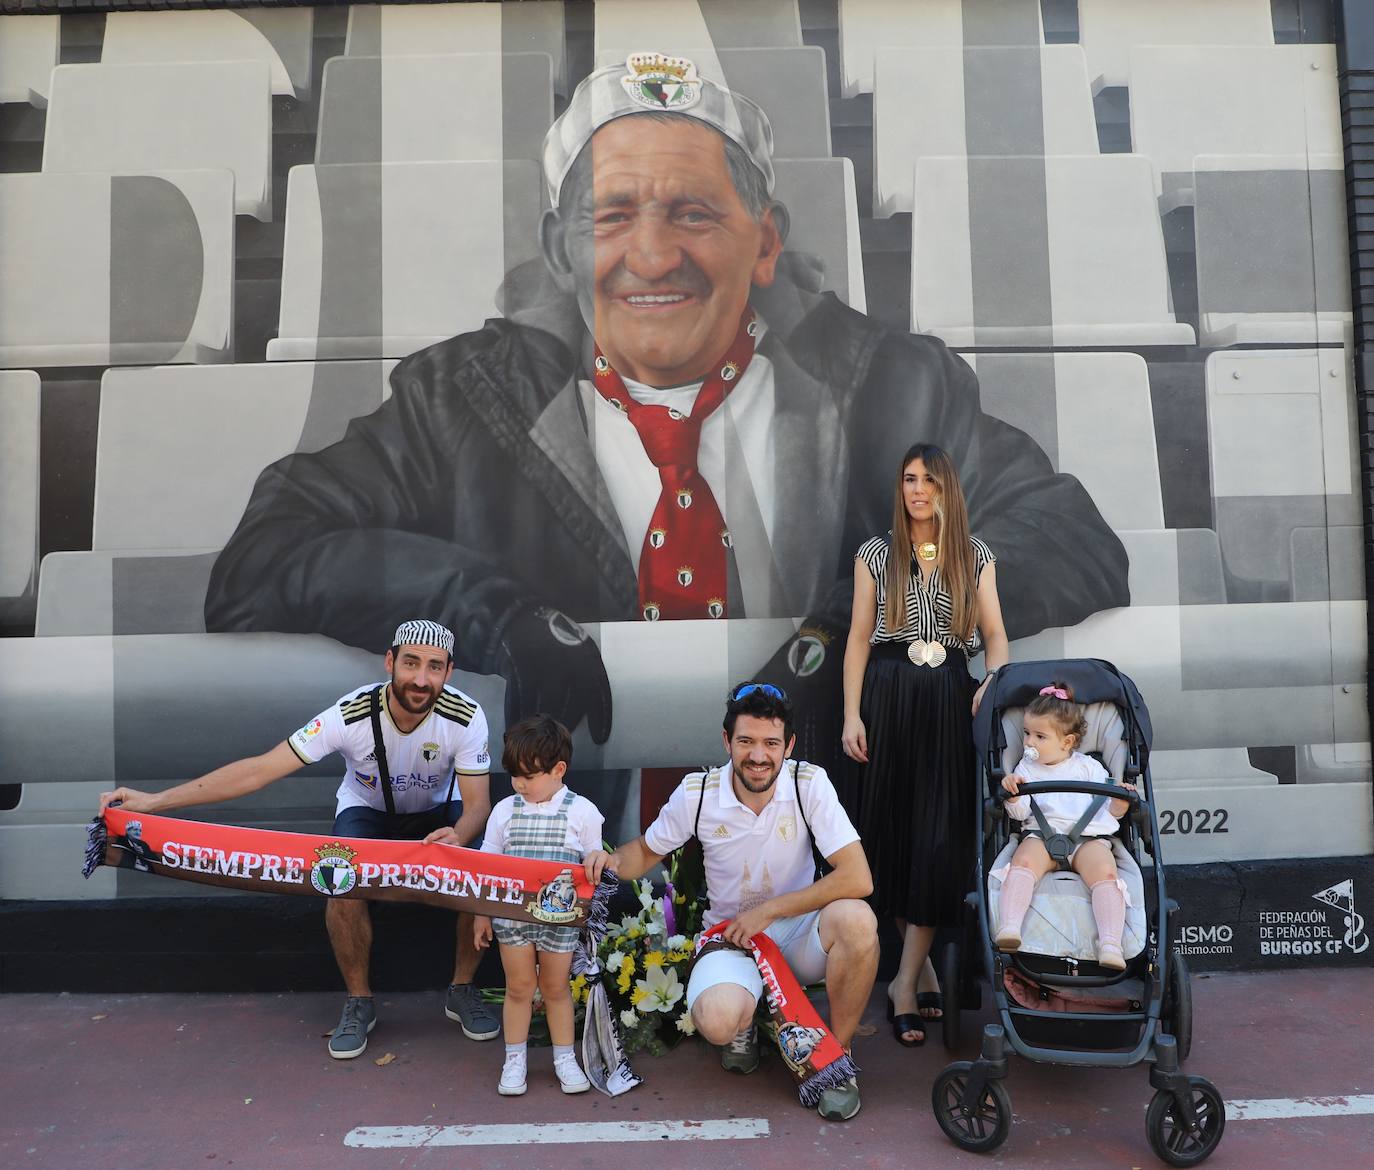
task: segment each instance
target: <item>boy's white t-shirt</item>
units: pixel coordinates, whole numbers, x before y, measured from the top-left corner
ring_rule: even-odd
[[[1016,774],[1031,782],[1078,781],[1114,783],[1113,777],[1101,763],[1089,756],[1074,751],[1066,760],[1054,765],[1046,765],[1023,758],[1014,770]],[[1068,792],[1038,793],[1034,799],[1053,831],[1066,834],[1078,821],[1095,798],[1091,795]],[[1119,821],[1108,812],[1108,803],[1103,804],[1082,832],[1087,835],[1111,835],[1119,829]],[[1005,803],[1011,818],[1027,822],[1027,827],[1038,827],[1032,815],[1029,796],[1020,796]]]
[[[395,726],[383,693],[380,720],[395,809],[398,814],[423,812],[446,802],[451,783],[455,800],[459,796],[455,775],[486,775],[490,769],[487,720],[478,702],[454,688],[446,685],[429,714],[413,731],[404,734]],[[371,694],[377,683],[350,692],[291,735],[286,742],[303,764],[317,763],[335,751],[343,755],[346,771],[337,793],[336,813],[358,805],[385,811],[386,804],[379,777],[371,716]]]
[[[602,847],[603,815],[591,801],[579,794],[575,794],[569,807],[565,847],[581,855]],[[507,831],[514,812],[515,795],[497,802],[488,819],[481,848],[485,852],[506,853]],[[563,785],[547,802],[535,803],[525,800],[525,815],[554,816],[560,811],[568,789]]]
[[[806,888],[816,879],[808,822],[821,856],[828,857],[859,839],[824,768],[808,763],[786,762],[775,784],[773,797],[758,815],[742,804],[734,792],[731,765],[686,775],[643,836],[651,853],[666,856],[693,836],[699,801],[701,808],[698,836],[702,846],[710,904],[702,924],[707,929],[773,897]],[[805,796],[805,824],[797,807],[797,779]]]

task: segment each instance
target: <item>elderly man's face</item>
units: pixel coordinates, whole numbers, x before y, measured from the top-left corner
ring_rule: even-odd
[[[573,206],[564,206],[557,234],[586,320],[603,352],[623,376],[660,388],[700,380],[721,357],[735,336],[752,284],[771,285],[782,243],[770,212],[756,222],[737,194],[728,171],[722,135],[686,117],[670,122],[627,116],[603,126],[591,139],[593,182]]]

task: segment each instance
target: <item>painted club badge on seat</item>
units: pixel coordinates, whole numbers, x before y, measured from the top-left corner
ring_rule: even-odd
[[[908,656],[912,663],[919,666],[937,667],[943,664],[948,656],[945,646],[937,641],[927,642],[918,638],[908,646]]]

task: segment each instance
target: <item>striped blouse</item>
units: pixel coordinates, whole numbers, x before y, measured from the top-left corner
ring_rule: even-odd
[[[952,602],[949,594],[944,590],[938,565],[932,572],[928,581],[923,581],[914,561],[907,589],[907,624],[898,631],[886,630],[885,597],[886,564],[891,536],[890,530],[886,535],[873,537],[858,549],[855,557],[864,563],[874,578],[877,595],[877,618],[871,642],[875,644],[896,641],[908,641],[919,638],[928,641],[936,640],[948,646],[962,648],[967,655],[975,655],[981,647],[981,638],[976,626],[970,639],[964,642],[950,632]],[[975,584],[985,565],[997,561],[989,546],[976,537],[970,537],[975,557]]]

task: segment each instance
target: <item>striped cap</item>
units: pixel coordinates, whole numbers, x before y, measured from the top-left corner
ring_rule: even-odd
[[[392,646],[412,645],[436,647],[443,650],[452,658],[454,646],[454,635],[450,630],[436,622],[420,619],[405,622],[398,626],[392,641]]]
[[[543,144],[543,168],[551,205],[556,209],[563,184],[579,153],[599,128],[618,117],[648,112],[677,114],[704,122],[738,144],[764,177],[769,195],[774,191],[773,138],[768,117],[756,103],[707,78],[698,77],[694,63],[686,58],[646,52],[631,54],[625,64],[606,65],[589,75],[578,85],[564,113],[551,125]]]

